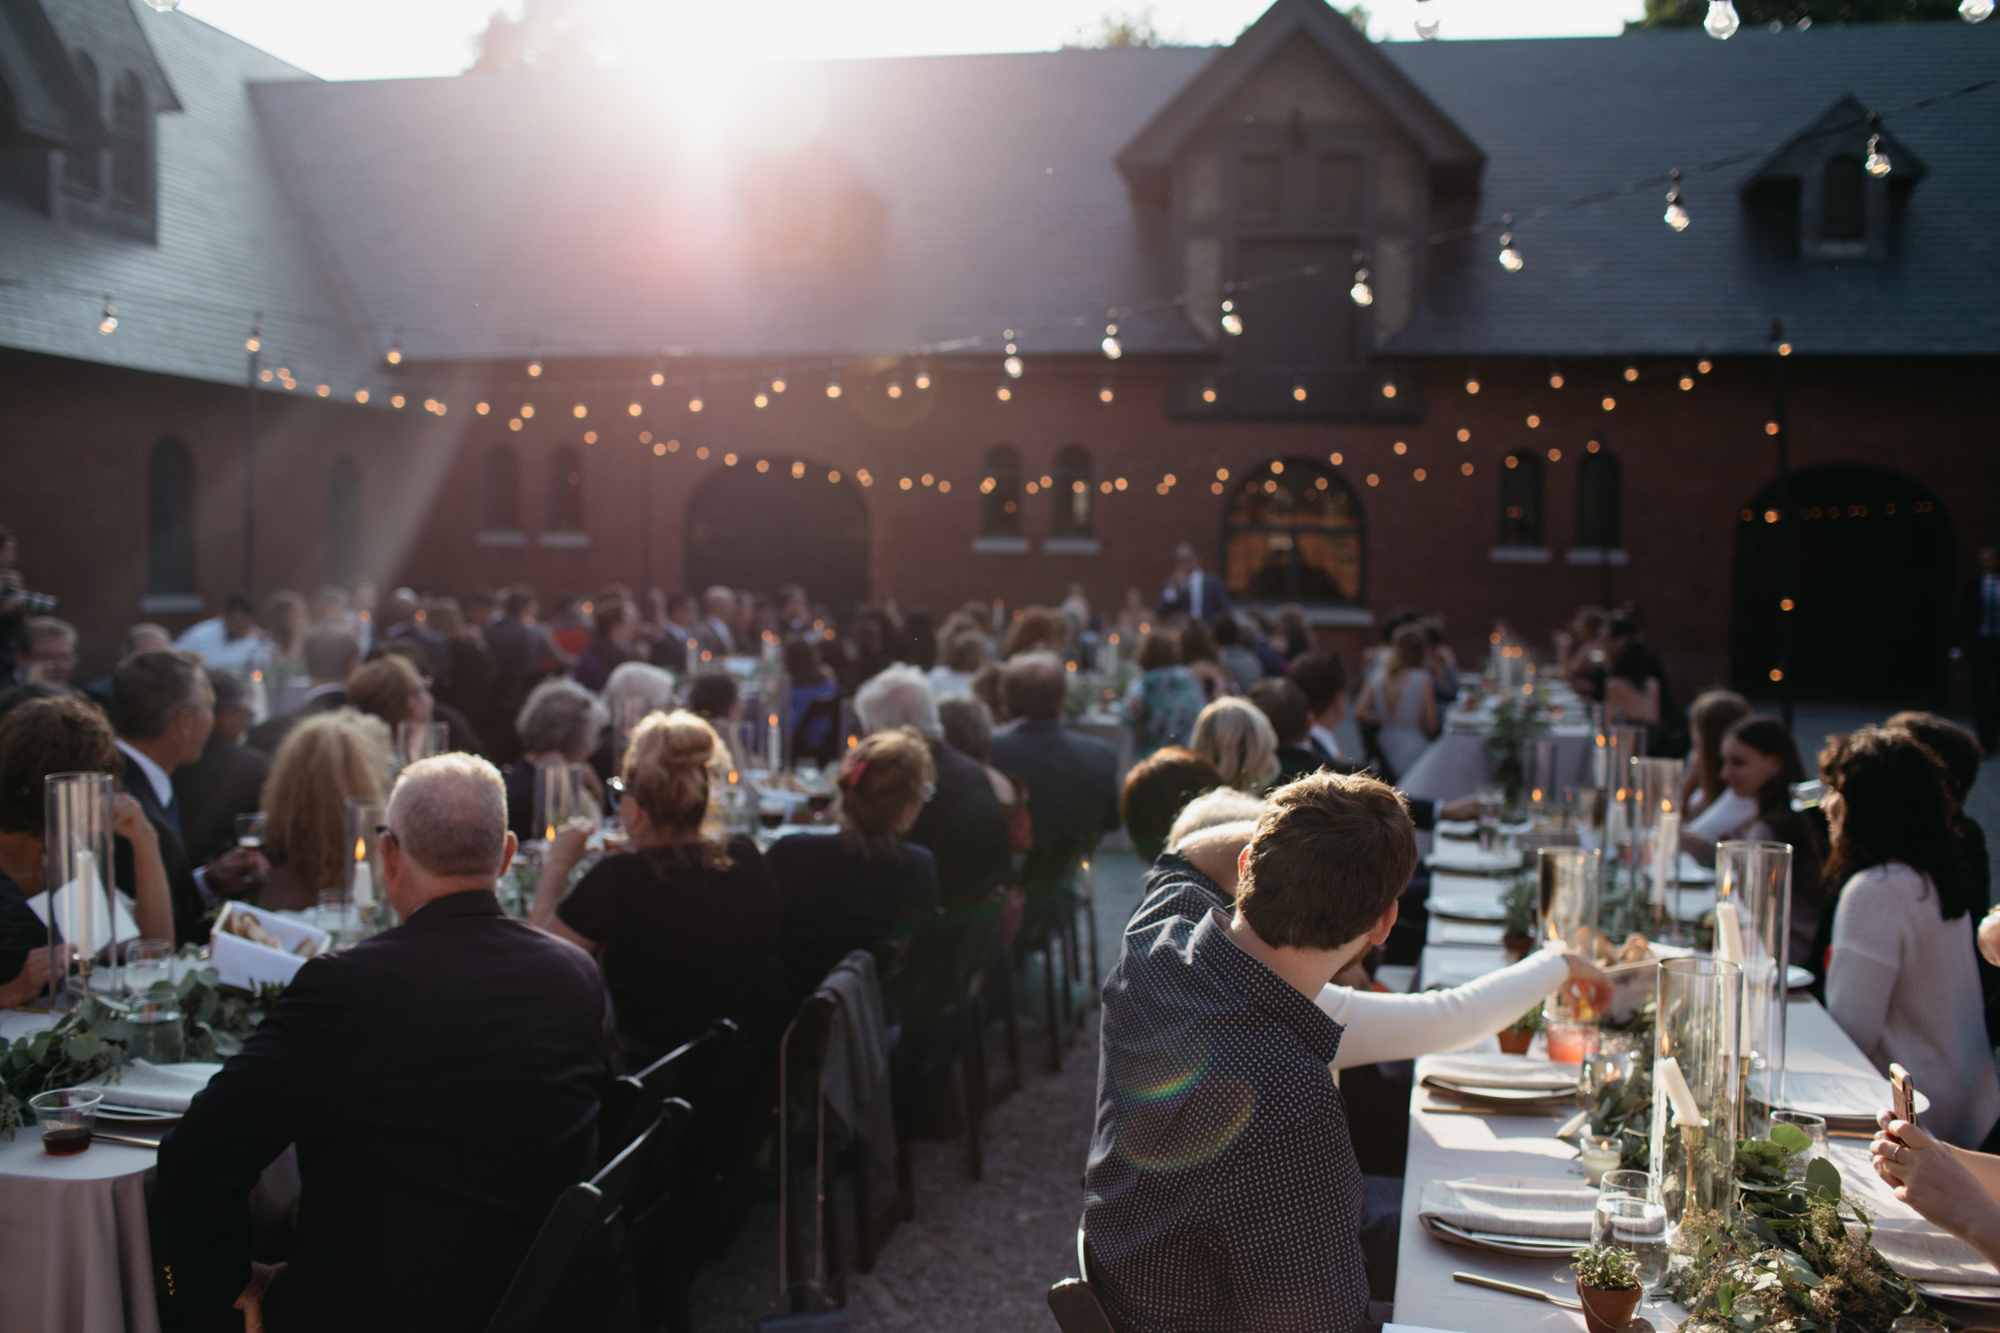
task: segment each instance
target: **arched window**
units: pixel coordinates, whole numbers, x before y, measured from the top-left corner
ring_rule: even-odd
[[[991,448],[986,455],[984,475],[980,484],[982,495],[982,537],[1019,537],[1021,532],[1021,467],[1019,453],[1012,445],[1002,444]]]
[[[1862,159],[1844,154],[1831,157],[1824,163],[1821,238],[1828,241],[1857,241],[1867,239],[1867,178]]]
[[[1533,453],[1524,450],[1506,455],[1501,473],[1499,546],[1541,548],[1544,544],[1543,515],[1543,472],[1541,462]]]
[[[486,459],[484,486],[485,508],[483,532],[514,532],[520,530],[519,461],[515,450],[506,445],[495,445],[489,452]]]
[[[333,460],[329,471],[327,520],[328,582],[341,587],[353,587],[358,580],[360,560],[360,480],[358,467],[351,457],[341,456]]]
[[[113,99],[111,170],[113,199],[118,203],[130,207],[143,207],[151,201],[151,172],[148,149],[149,118],[144,89],[138,74],[128,71],[119,76]]]
[[[1621,547],[1621,468],[1617,459],[1607,451],[1584,454],[1579,470],[1576,535],[1575,543],[1578,547],[1609,551]]]
[[[154,596],[194,593],[192,499],[193,495],[192,462],[184,444],[171,436],[159,440],[151,450],[147,471],[147,591]]]
[[[1069,445],[1059,450],[1055,458],[1051,489],[1052,517],[1051,534],[1058,538],[1088,538],[1092,536],[1092,462],[1089,453],[1079,445]]]
[[[73,193],[94,198],[100,191],[100,153],[93,147],[78,146],[64,151],[64,185]],[[101,113],[100,83],[96,65],[88,55],[79,51],[72,56],[79,83],[93,110]]]
[[[1355,604],[1362,600],[1364,527],[1359,499],[1338,472],[1306,459],[1286,459],[1249,471],[1229,503],[1224,536],[1224,576],[1231,596],[1243,601]]]
[[[551,458],[549,480],[549,529],[554,531],[583,532],[583,461],[580,453],[574,446],[564,445],[557,448]]]

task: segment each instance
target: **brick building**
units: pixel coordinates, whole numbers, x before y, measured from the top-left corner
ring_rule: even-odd
[[[1793,540],[1792,678],[1803,694],[1921,698],[1942,690],[1948,600],[1977,543],[2000,529],[1991,382],[2000,345],[2000,168],[1983,145],[2000,89],[1897,110],[1983,79],[2000,33],[1958,25],[1552,41],[1372,45],[1318,0],[1281,0],[1231,46],[845,62],[784,69],[719,126],[675,109],[651,80],[625,71],[325,84],[190,19],[109,0],[0,7],[8,95],[0,192],[0,438],[11,466],[0,519],[22,535],[24,575],[85,627],[90,665],[141,615],[179,625],[234,591],[368,579],[449,591],[526,580],[547,594],[601,584],[804,583],[835,612],[879,588],[937,609],[976,595],[1051,602],[1076,581],[1100,607],[1156,591],[1177,541],[1192,540],[1243,602],[1299,601],[1350,650],[1396,605],[1439,606],[1469,655],[1497,617],[1538,638],[1582,601],[1638,599],[1680,685],[1763,683],[1781,660],[1780,535]],[[1664,180],[1547,213],[1539,209],[1681,167],[1688,228],[1662,223]],[[1791,457],[1790,503],[1775,490],[1780,440]],[[1523,264],[1495,263],[1506,229]]]

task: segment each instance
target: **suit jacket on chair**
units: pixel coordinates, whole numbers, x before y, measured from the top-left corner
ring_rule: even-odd
[[[156,833],[170,893],[176,946],[207,941],[209,932],[202,920],[208,906],[194,878],[194,867],[179,830],[161,804],[146,773],[128,756],[124,756],[124,768],[120,780],[123,790],[137,800]],[[121,837],[115,840],[115,882],[126,894],[136,896],[136,875],[131,844]]]
[[[558,1193],[594,1171],[599,1098],[612,1073],[608,1005],[594,961],[582,951],[503,913],[492,891],[471,891],[433,900],[394,930],[307,962],[246,1044],[197,1098],[159,1153],[158,1196],[171,1328],[241,1330],[244,1316],[230,1308],[250,1273],[251,1231],[245,1196],[267,1164],[296,1142],[301,1189],[297,1233],[288,1268],[264,1297],[268,1321],[277,1330],[475,1332],[485,1326]]]

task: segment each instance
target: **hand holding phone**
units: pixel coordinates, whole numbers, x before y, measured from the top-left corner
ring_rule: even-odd
[[[1913,1079],[1907,1070],[1899,1064],[1891,1062],[1890,1069],[1894,1117],[1904,1122],[1915,1123],[1915,1091]]]

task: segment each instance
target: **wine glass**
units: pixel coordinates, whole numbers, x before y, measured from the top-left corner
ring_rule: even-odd
[[[237,814],[234,819],[237,846],[254,850],[260,849],[263,844],[266,830],[266,816],[262,811]]]
[[[1656,1297],[1665,1283],[1670,1259],[1664,1206],[1647,1198],[1619,1195],[1608,1199],[1600,1197],[1596,1216],[1608,1227],[1603,1243],[1630,1252],[1636,1260],[1637,1276],[1649,1299]]]

